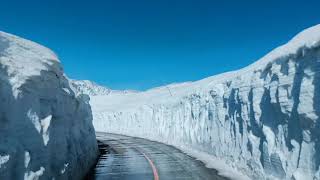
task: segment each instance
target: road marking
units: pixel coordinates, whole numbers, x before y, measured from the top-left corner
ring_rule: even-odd
[[[156,168],[154,164],[150,158],[144,153],[137,148],[134,148],[138,151],[146,158],[152,169],[154,177],[154,180],[159,180],[159,176]]]

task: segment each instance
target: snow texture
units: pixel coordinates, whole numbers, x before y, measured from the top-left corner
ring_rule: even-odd
[[[64,74],[59,61],[54,53],[42,46],[27,40],[0,31],[0,126],[0,179],[28,179],[32,180],[41,179],[81,179],[95,162],[98,153],[94,129],[92,125],[92,117],[90,105],[85,95],[76,96],[74,92],[70,87],[69,82]]]
[[[199,81],[165,86],[134,94],[117,94],[105,96],[92,96],[90,102],[92,106],[94,119],[94,125],[97,131],[116,133],[151,139],[202,153],[209,154],[212,159],[221,160],[231,168],[253,179],[300,179],[305,180],[320,179],[320,75],[320,24],[303,31],[286,44],[277,48],[253,64],[243,69],[207,78]],[[220,166],[211,160],[208,166],[215,167]],[[198,153],[190,153],[201,159],[206,159]]]

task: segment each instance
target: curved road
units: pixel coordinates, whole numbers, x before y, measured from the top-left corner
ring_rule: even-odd
[[[218,175],[216,170],[206,168],[203,163],[185,154],[176,148],[160,143],[138,138],[112,134],[104,133],[97,133],[97,138],[99,142],[99,147],[102,154],[95,169],[90,179],[105,180],[185,180],[225,180],[227,179]]]

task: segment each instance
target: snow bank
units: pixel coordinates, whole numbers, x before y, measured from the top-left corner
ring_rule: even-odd
[[[320,179],[320,86],[320,24],[302,32],[286,44],[274,50],[255,63],[238,71],[230,72],[208,78],[200,81],[187,83],[170,85],[135,94],[100,96],[94,96],[90,102],[93,108],[94,124],[97,131],[103,131],[141,137],[174,145],[197,153],[190,153],[202,160],[208,159],[202,154],[209,154],[212,160],[207,160],[211,167],[219,168],[221,164],[225,164],[254,179]],[[214,158],[220,161],[225,163],[215,163]]]
[[[46,48],[34,43],[6,33],[0,32],[0,134],[0,179],[79,179],[83,177],[89,169],[95,162],[97,154],[97,147],[94,130],[92,123],[91,109],[88,101],[85,101],[87,95],[77,96],[69,86],[69,81],[63,73],[60,63],[54,53]]]

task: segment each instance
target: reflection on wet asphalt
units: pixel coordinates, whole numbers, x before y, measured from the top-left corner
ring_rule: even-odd
[[[95,169],[91,178],[89,179],[106,180],[185,180],[226,180],[226,178],[219,176],[215,170],[206,168],[203,163],[185,154],[176,148],[160,143],[138,138],[112,134],[104,133],[97,133],[97,138],[99,142],[99,147],[102,154]]]

